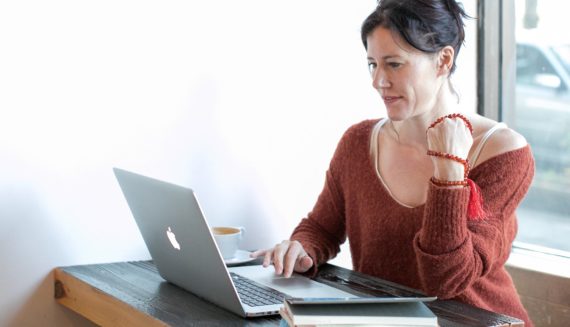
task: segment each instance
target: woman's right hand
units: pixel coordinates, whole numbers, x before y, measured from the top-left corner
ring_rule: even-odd
[[[263,266],[268,267],[272,262],[275,269],[275,273],[278,275],[282,275],[287,278],[288,278],[292,275],[293,271],[301,273],[308,271],[313,266],[314,262],[306,252],[299,241],[285,240],[269,249],[255,251],[250,256],[255,258],[264,255]]]

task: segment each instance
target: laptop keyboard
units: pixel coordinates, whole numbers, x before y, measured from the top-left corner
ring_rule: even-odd
[[[259,306],[279,304],[283,303],[287,295],[278,291],[262,285],[235,273],[230,272],[231,277],[236,288],[240,298],[243,303],[253,307]]]

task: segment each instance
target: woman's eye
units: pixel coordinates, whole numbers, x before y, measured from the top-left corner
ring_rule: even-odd
[[[369,64],[368,62],[368,67],[370,73],[371,71],[371,73],[376,69],[377,65],[374,63],[370,62]]]
[[[401,66],[403,64],[395,62],[391,62],[387,64],[389,65],[387,66],[390,66],[392,68],[397,68]]]

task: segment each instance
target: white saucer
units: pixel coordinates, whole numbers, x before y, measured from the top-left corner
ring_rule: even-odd
[[[235,257],[234,257],[230,259],[225,259],[224,262],[228,265],[235,265],[244,263],[256,260],[256,258],[249,257],[251,252],[242,250],[238,250]]]

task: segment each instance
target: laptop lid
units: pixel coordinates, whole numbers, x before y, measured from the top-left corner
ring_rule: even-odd
[[[160,275],[166,280],[183,288],[207,300],[241,316],[246,315],[220,253],[217,248],[209,227],[203,216],[193,190],[116,168],[114,172],[145,243]]]

